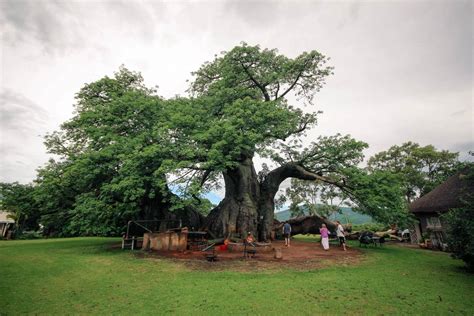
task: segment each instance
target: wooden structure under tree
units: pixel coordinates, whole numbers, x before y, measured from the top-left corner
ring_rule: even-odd
[[[183,248],[182,244],[186,245],[187,235],[187,227],[182,235],[182,220],[166,219],[161,219],[159,220],[132,220],[128,222],[126,232],[122,238],[122,249],[129,249],[133,250],[137,248],[150,248],[156,250],[160,250],[165,246],[167,251],[169,247],[174,250]]]

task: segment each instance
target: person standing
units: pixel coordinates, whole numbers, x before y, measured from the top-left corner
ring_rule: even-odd
[[[255,239],[251,232],[248,232],[246,239],[247,244],[253,245],[253,244],[255,241]]]
[[[336,232],[336,234],[339,239],[340,244],[343,248],[344,251],[346,251],[346,241],[344,231],[344,229],[340,222],[341,221],[336,221],[337,225]]]
[[[290,247],[291,229],[291,225],[286,221],[284,225],[283,226],[283,235],[285,239],[285,245],[286,247]]]
[[[321,243],[325,251],[329,250],[329,232],[325,224],[323,223],[320,229],[321,241]]]

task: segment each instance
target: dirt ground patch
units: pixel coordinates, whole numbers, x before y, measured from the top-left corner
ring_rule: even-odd
[[[205,253],[201,251],[191,251],[179,252],[165,251],[137,252],[136,256],[140,258],[155,259],[161,259],[166,258],[193,270],[221,271],[226,270],[248,272],[288,269],[303,270],[311,270],[336,265],[340,266],[357,264],[362,260],[363,256],[362,252],[356,248],[348,247],[347,252],[333,244],[329,251],[324,251],[319,243],[293,240],[290,248],[285,246],[283,241],[274,241],[271,248],[281,248],[283,259],[274,259],[274,251],[264,252],[258,250],[254,258],[244,258],[243,252],[232,252],[216,250],[217,261],[213,262],[206,261]]]

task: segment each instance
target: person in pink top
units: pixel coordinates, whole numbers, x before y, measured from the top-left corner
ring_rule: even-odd
[[[322,227],[320,228],[321,242],[323,247],[325,251],[329,250],[329,232],[325,224],[322,224]]]

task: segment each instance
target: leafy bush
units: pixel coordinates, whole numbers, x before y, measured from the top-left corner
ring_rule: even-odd
[[[468,271],[474,272],[474,193],[468,189],[466,189],[466,193],[462,201],[464,206],[451,210],[443,216],[448,224],[447,232],[448,246],[452,253],[452,257],[463,260],[466,264]],[[474,188],[474,166],[471,166],[468,171],[465,181],[468,181],[466,188]]]
[[[463,260],[466,264],[469,271],[474,273],[474,215],[473,208],[470,209],[466,208],[453,209],[445,215],[445,218],[449,224],[449,228],[447,232],[449,249],[453,252],[452,256]]]
[[[36,231],[23,231],[22,233],[16,236],[16,239],[22,240],[33,239],[38,239],[43,237],[41,233],[42,232]]]

